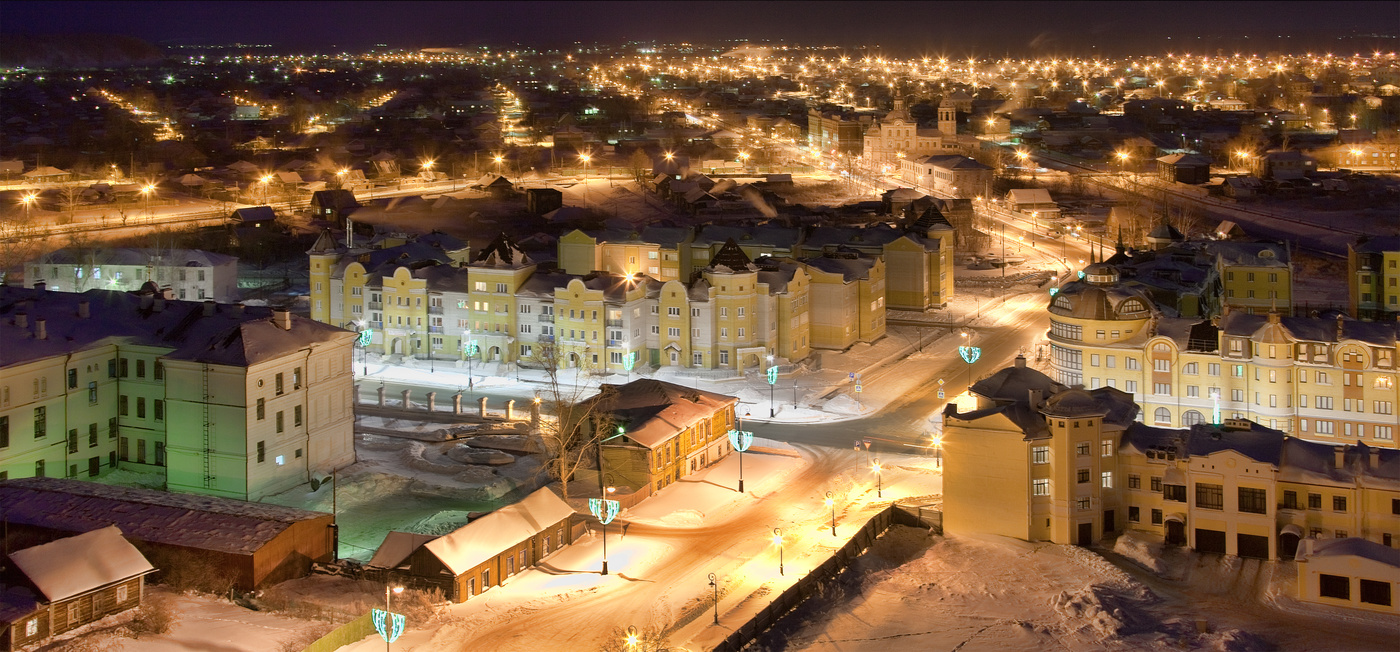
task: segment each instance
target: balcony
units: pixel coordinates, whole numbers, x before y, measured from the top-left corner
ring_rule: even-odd
[[[377,330],[382,330],[384,327],[384,323],[381,321],[372,321],[368,323],[370,328]]]
[[[368,310],[383,310],[383,303],[378,301],[371,301],[366,304]]]
[[[606,342],[606,346],[611,347],[619,347],[626,346],[627,342],[625,340],[621,340],[608,339]]]
[[[619,319],[608,319],[604,321],[606,327],[617,327],[619,328],[623,326],[623,320]]]
[[[553,335],[542,334],[537,337],[537,341],[542,342],[552,342],[555,340]]]
[[[428,332],[432,334],[444,334],[444,327],[440,326],[428,326]]]
[[[537,322],[554,323],[554,316],[551,314],[542,314],[537,316]]]
[[[444,314],[444,308],[441,306],[429,306],[427,309],[428,314],[433,315],[440,315]]]

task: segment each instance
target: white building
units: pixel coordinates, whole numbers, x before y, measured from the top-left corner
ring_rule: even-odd
[[[993,168],[968,157],[956,154],[902,159],[901,172],[903,180],[922,189],[929,189],[936,193],[958,198],[990,197],[992,190]]]
[[[238,300],[238,261],[236,257],[199,250],[172,249],[168,250],[133,248],[95,248],[84,250],[64,248],[49,253],[25,264],[25,287],[34,287],[36,283],[44,283],[50,291],[82,292],[91,289],[135,291],[148,281],[155,282],[160,288],[169,288],[175,298],[186,300],[212,299],[219,302],[233,302]]]
[[[82,293],[0,287],[0,417],[0,478],[40,476],[95,477],[113,468],[163,473],[168,490],[256,500],[327,474],[354,461],[351,358],[354,333],[269,308],[170,300],[149,284],[136,294],[95,289]]]

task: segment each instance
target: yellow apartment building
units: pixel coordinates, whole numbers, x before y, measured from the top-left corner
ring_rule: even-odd
[[[872,342],[885,335],[885,269],[883,261],[877,258],[868,258],[851,253],[811,258],[802,261],[812,279],[811,292],[814,320],[811,327],[813,348],[844,350],[857,342]]]
[[[1396,547],[1400,524],[1400,452],[1358,444],[1330,445],[1295,438],[1245,419],[1226,419],[1219,425],[1204,423],[1181,429],[1155,427],[1134,421],[1137,409],[1125,393],[1109,388],[1090,390],[1068,388],[1018,364],[973,385],[971,393],[976,403],[968,412],[951,403],[944,414],[944,527],[950,531],[990,532],[1019,538],[1086,545],[1129,529],[1152,533],[1170,544],[1187,546],[1200,551],[1266,559],[1293,558],[1301,540],[1361,538],[1387,547]]]
[[[604,485],[629,488],[645,495],[661,489],[687,476],[716,464],[733,451],[726,435],[736,424],[734,411],[737,398],[650,379],[641,379],[622,385],[603,384],[598,395],[584,402],[583,412],[594,413],[591,403],[600,402],[593,426],[606,429],[601,445],[602,474]]]
[[[1362,319],[1383,320],[1393,320],[1400,311],[1400,237],[1370,237],[1348,246],[1347,273],[1350,314]]]

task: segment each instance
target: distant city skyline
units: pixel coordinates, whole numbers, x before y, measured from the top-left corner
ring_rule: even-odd
[[[1380,49],[1391,52],[1400,32],[1400,2],[1332,2],[1324,13],[1312,4],[1249,2],[1167,3],[902,3],[898,2],[718,3],[668,2],[637,5],[632,3],[504,2],[417,3],[239,2],[178,3],[148,2],[5,2],[0,35],[106,33],[137,37],[159,46],[196,45],[267,45],[279,51],[367,50],[374,47],[409,48],[518,44],[551,48],[587,43],[764,40],[877,48],[895,54],[978,54],[991,57],[1063,54],[1085,55],[1170,50],[1185,52],[1248,51],[1260,53],[1317,49],[1342,54]]]

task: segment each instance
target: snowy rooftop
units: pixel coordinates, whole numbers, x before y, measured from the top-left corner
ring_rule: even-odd
[[[134,292],[90,290],[81,294],[0,286],[0,340],[13,345],[0,347],[0,368],[112,342],[169,349],[167,358],[234,366],[248,366],[315,345],[354,337],[352,332],[290,314],[290,331],[277,326],[272,308],[160,299]],[[88,304],[89,318],[79,317],[81,301]],[[44,338],[39,338],[38,320],[44,320]]]
[[[118,582],[133,578],[156,570],[134,546],[123,538],[121,530],[114,525],[11,553],[9,557],[16,567],[28,577],[50,602],[55,602]]]
[[[517,503],[504,507],[476,520],[453,532],[423,545],[455,575],[461,575],[474,567],[571,516],[575,511],[548,488],[541,488]]]
[[[1305,547],[1300,547],[1295,560],[1302,561],[1314,557],[1354,556],[1365,558],[1395,567],[1400,569],[1400,550],[1359,537],[1350,537],[1339,539],[1319,539],[1314,541],[1312,554],[1308,554]]]
[[[120,248],[104,247],[91,252],[92,259],[88,259],[86,254],[67,248],[55,250],[33,261],[36,265],[67,265],[84,264],[141,266],[157,264],[168,266],[203,267],[213,267],[238,262],[236,257],[201,250],[187,249],[170,249]]]
[[[414,552],[425,544],[438,538],[438,535],[430,535],[396,531],[389,531],[367,565],[377,568],[394,569],[403,564]]]
[[[737,398],[691,388],[653,379],[641,379],[622,385],[603,384],[599,396],[589,400],[611,400],[610,411],[625,428],[627,437],[649,448],[654,448],[702,419],[707,419],[724,406],[737,404]]]
[[[179,494],[52,478],[27,478],[0,482],[0,504],[9,522],[61,531],[84,532],[116,524],[132,540],[240,554],[251,553],[273,539],[293,523],[322,518],[330,519],[330,514],[210,496]]]

